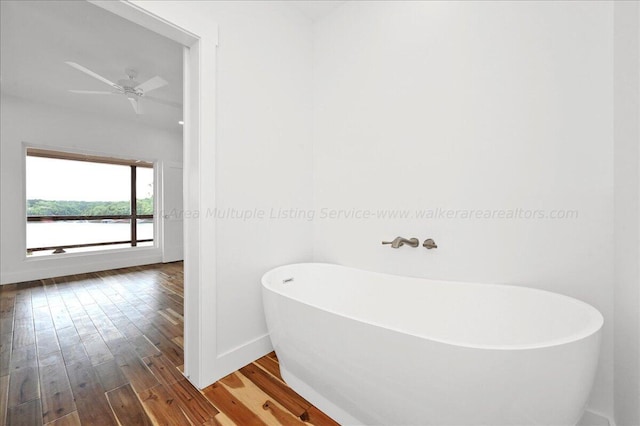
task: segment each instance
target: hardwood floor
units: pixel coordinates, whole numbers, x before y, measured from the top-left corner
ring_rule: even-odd
[[[181,262],[100,272],[0,286],[0,423],[13,426],[24,425],[181,425],[338,425],[285,385],[280,375],[277,357],[272,352],[200,391],[188,382],[181,373],[183,361],[183,279]]]

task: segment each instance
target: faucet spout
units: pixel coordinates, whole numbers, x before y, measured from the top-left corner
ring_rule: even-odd
[[[389,244],[392,248],[396,249],[406,244],[412,247],[417,247],[419,244],[419,240],[416,238],[407,239],[399,236],[394,239],[394,240],[389,242],[385,241],[382,242],[383,245]]]

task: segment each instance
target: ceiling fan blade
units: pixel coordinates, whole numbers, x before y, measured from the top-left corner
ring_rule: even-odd
[[[117,92],[103,91],[82,90],[81,90],[69,90],[69,92],[79,94],[88,94],[107,95],[118,94]]]
[[[142,114],[139,102],[137,98],[128,98],[136,114],[138,115]]]
[[[118,85],[105,78],[94,72],[74,62],[68,61],[64,62],[74,68],[105,83],[117,89],[122,90],[122,88]]]
[[[151,96],[144,96],[145,99],[150,101],[153,102],[170,106],[176,108],[182,108],[182,104],[181,103],[163,99]]]
[[[159,76],[156,76],[142,83],[135,87],[135,90],[139,90],[146,93],[164,86],[169,83]]]

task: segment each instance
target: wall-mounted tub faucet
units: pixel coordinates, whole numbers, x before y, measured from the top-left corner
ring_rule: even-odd
[[[430,238],[424,241],[423,246],[424,247],[427,249],[433,249],[438,247],[434,240]]]
[[[383,245],[388,244],[390,244],[392,248],[396,249],[406,244],[412,247],[417,247],[419,244],[419,240],[416,238],[406,239],[402,237],[398,236],[400,237],[396,237],[393,241],[389,242],[383,241],[382,243]]]

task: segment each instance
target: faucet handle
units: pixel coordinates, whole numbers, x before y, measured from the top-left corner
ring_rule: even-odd
[[[430,238],[424,241],[423,246],[424,247],[427,249],[433,249],[438,247],[434,240]]]

